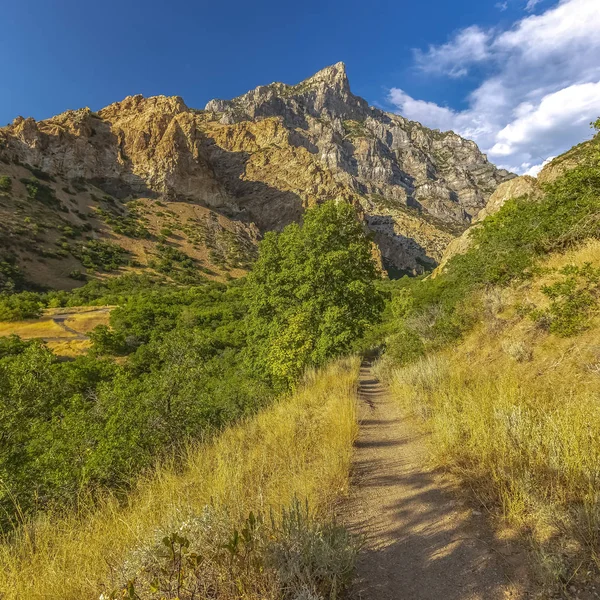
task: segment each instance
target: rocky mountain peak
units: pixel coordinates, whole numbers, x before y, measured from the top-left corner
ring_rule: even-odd
[[[345,63],[339,62],[324,68],[298,85],[298,87],[304,85],[309,86],[322,84],[327,87],[345,93],[350,93],[350,86],[346,70]]]
[[[276,116],[283,118],[285,123],[294,127],[306,127],[306,116],[322,119],[363,119],[369,110],[368,104],[362,99],[352,94],[344,62],[339,62],[321,70],[314,75],[295,85],[290,85],[278,82],[258,87],[243,95],[231,100],[214,99],[207,103],[205,110],[222,114],[221,119],[222,124],[231,124],[243,121]]]
[[[260,86],[232,100],[210,100],[204,112],[188,108],[180,97],[134,95],[94,113],[88,109],[71,110],[44,121],[19,118],[10,126],[0,129],[0,160],[5,164],[25,164],[65,182],[86,180],[95,190],[94,197],[158,199],[204,207],[229,220],[230,231],[245,242],[254,238],[257,227],[262,233],[300,220],[306,207],[328,200],[342,200],[352,204],[373,234],[385,265],[399,272],[420,273],[436,265],[451,240],[465,230],[499,184],[513,176],[489,163],[474,143],[451,132],[442,133],[368,105],[366,101],[352,93],[344,63],[339,62],[294,85],[275,83]]]

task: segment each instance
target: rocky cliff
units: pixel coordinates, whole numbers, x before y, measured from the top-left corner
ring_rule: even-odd
[[[27,174],[43,174],[60,211],[59,221],[81,228],[92,219],[94,235],[132,246],[104,215],[111,210],[122,219],[129,218],[128,203],[135,199],[148,225],[148,237],[132,249],[140,264],[148,264],[153,253],[152,242],[164,225],[158,209],[162,203],[171,203],[171,212],[188,214],[178,228],[192,232],[161,243],[179,246],[209,270],[215,268],[205,238],[190,242],[198,216],[218,225],[220,236],[228,239],[237,259],[221,258],[227,268],[244,268],[239,253],[248,252],[263,231],[280,228],[300,219],[305,208],[329,198],[352,203],[372,233],[389,271],[418,273],[438,263],[448,243],[468,226],[498,185],[513,176],[492,166],[474,143],[451,132],[440,132],[372,107],[351,92],[343,63],[337,63],[295,86],[278,83],[261,86],[234,100],[211,100],[203,110],[190,109],[180,97],[129,97],[94,113],[87,109],[67,112],[42,122],[20,118],[0,132],[0,176],[5,173],[16,183],[0,203],[0,211],[9,217],[15,206],[27,201]],[[4,232],[15,242],[20,238],[14,227]],[[57,243],[49,236],[43,243]],[[28,240],[21,240],[24,253]],[[166,225],[177,228],[172,219]]]

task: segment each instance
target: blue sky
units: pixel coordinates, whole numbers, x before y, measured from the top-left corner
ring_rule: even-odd
[[[212,97],[228,98],[270,81],[296,82],[341,59],[346,63],[353,91],[372,103],[435,127],[454,130],[476,140],[493,161],[523,172],[588,135],[587,124],[600,108],[600,0],[480,0],[360,1],[352,0],[289,2],[260,0],[249,2],[137,1],[128,0],[93,3],[70,0],[24,0],[3,5],[0,44],[0,70],[4,84],[0,99],[0,123],[7,123],[18,115],[46,118],[70,108],[88,106],[95,110],[133,93],[181,95],[189,106],[202,107]],[[578,105],[561,117],[554,133],[552,123],[535,122],[556,119],[551,110],[543,110],[545,100],[562,91],[553,104]],[[560,29],[566,14],[571,27],[567,32]],[[530,142],[519,138],[524,134],[532,137]]]

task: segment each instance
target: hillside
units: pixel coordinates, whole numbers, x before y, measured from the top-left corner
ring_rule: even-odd
[[[129,97],[94,113],[85,107],[40,122],[20,117],[0,131],[0,248],[3,277],[21,288],[25,282],[57,288],[73,288],[88,276],[119,271],[152,269],[178,280],[222,279],[242,275],[256,256],[256,243],[263,233],[299,220],[308,206],[335,198],[351,203],[372,233],[390,272],[420,273],[438,263],[446,246],[484,206],[497,185],[512,176],[490,164],[474,144],[451,132],[442,133],[367,105],[364,100],[352,94],[343,63],[339,63],[294,86],[278,83],[262,86],[234,100],[212,100],[204,110],[189,108],[179,97]]]
[[[537,181],[521,177],[501,186],[480,220],[470,229],[465,245],[452,255],[434,277],[419,281],[405,279],[390,286],[392,297],[381,333],[386,350],[378,366],[378,374],[389,383],[397,400],[431,436],[431,453],[434,461],[460,477],[476,503],[501,526],[529,541],[532,568],[546,591],[541,597],[592,597],[599,580],[598,557],[598,455],[600,443],[597,414],[600,406],[597,343],[600,332],[600,135],[550,162]]]
[[[444,270],[449,260],[459,254],[464,254],[473,244],[473,235],[481,226],[482,220],[498,212],[506,202],[514,198],[526,198],[530,200],[540,199],[543,195],[544,186],[554,182],[568,171],[578,166],[584,159],[592,144],[592,141],[585,141],[549,162],[540,172],[536,178],[526,175],[514,178],[499,185],[490,197],[486,205],[472,218],[472,224],[462,234],[451,241],[445,250],[439,264],[433,273],[434,278]]]

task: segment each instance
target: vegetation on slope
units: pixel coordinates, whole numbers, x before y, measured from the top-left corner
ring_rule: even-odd
[[[360,333],[379,316],[383,300],[372,284],[377,275],[369,242],[353,211],[344,204],[328,203],[308,211],[303,227],[292,225],[279,235],[269,235],[263,244],[255,273],[246,281],[179,286],[145,275],[92,282],[71,292],[5,294],[1,305],[4,316],[36,314],[44,307],[111,303],[110,326],[100,325],[93,330],[90,354],[62,363],[43,343],[11,337],[0,341],[0,509],[0,525],[6,536],[0,553],[7,575],[0,589],[18,597],[92,598],[103,592],[133,598],[243,597],[248,598],[335,598],[344,586],[352,563],[353,546],[344,530],[313,520],[344,486],[354,425],[351,406],[356,370],[338,365],[304,391],[210,442],[228,425],[247,418],[296,387],[304,372],[347,352]],[[75,555],[81,576],[70,573],[72,561],[60,562]],[[146,481],[156,464],[170,464]],[[279,353],[271,352],[283,340]]]
[[[42,517],[24,527],[0,547],[0,595],[9,600],[127,598],[191,600],[195,598],[300,599],[338,599],[352,571],[357,544],[333,519],[333,502],[347,487],[352,445],[356,433],[355,400],[358,366],[355,359],[336,362],[321,372],[309,371],[297,392],[280,400],[274,406],[226,431],[210,443],[188,447],[183,469],[165,464],[139,482],[124,504],[114,497],[105,495],[90,507],[60,518]]]
[[[385,323],[371,334],[386,338],[386,352],[379,366],[380,375],[390,381],[397,397],[422,418],[433,435],[432,449],[438,461],[462,475],[483,505],[517,525],[534,544],[542,573],[565,586],[576,578],[584,580],[599,572],[598,552],[600,524],[598,467],[600,456],[598,353],[600,271],[600,138],[596,135],[577,165],[544,189],[544,197],[535,203],[521,198],[510,201],[475,232],[476,245],[464,255],[453,258],[442,276],[422,281],[410,280],[388,285],[393,297],[386,310]]]

